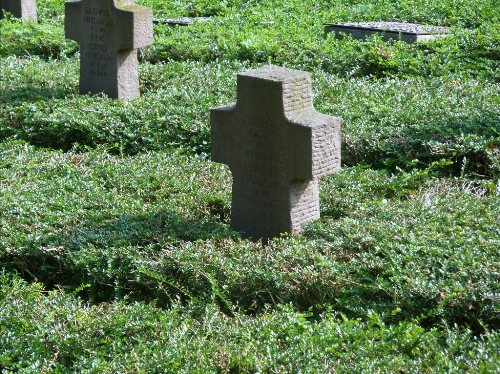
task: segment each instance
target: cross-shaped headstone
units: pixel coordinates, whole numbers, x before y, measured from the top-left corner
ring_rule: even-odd
[[[113,98],[121,98],[134,99],[140,95],[139,84],[137,49],[153,43],[153,18],[151,9],[137,5],[131,0],[80,0],[67,2],[65,6],[65,32],[67,37],[78,42],[81,48],[80,59],[80,93],[104,93]]]
[[[16,17],[21,18],[30,19],[36,22],[37,18],[36,0],[0,0],[0,19],[3,15],[2,9],[11,13]]]
[[[312,101],[312,87],[310,75],[305,72],[272,66],[265,67],[239,74],[237,82],[237,103],[233,106],[211,110],[212,142],[212,161],[228,164],[233,175],[231,223],[233,228],[249,238],[267,240],[284,232],[300,232],[302,224],[320,218],[318,183],[320,177],[330,174],[340,169],[340,118],[320,114],[314,109]]]

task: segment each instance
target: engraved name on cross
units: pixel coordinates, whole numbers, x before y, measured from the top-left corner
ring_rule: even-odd
[[[237,82],[237,103],[233,106],[211,110],[212,142],[212,161],[228,164],[233,176],[231,226],[245,237],[257,240],[261,238],[265,241],[284,232],[300,232],[302,224],[320,218],[318,181],[320,177],[330,174],[340,169],[340,118],[324,115],[315,110],[312,103],[312,87],[310,75],[305,72],[272,66],[266,66],[258,69],[239,74]]]
[[[104,93],[113,98],[121,98],[132,99],[140,97],[137,49],[153,43],[153,22],[151,9],[135,4],[133,0],[78,0],[65,3],[65,32],[67,37],[76,41],[80,44],[80,93]]]

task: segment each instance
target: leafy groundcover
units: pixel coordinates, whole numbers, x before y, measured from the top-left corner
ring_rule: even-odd
[[[140,51],[141,98],[132,102],[111,100],[101,95],[78,95],[79,46],[64,37],[64,1],[38,0],[39,23],[21,21],[8,16],[0,21],[0,372],[234,372],[462,372],[499,373],[500,315],[500,205],[499,8],[494,0],[362,1],[247,0],[138,0],[152,8],[156,18],[210,17],[189,27],[155,25],[155,44]],[[320,181],[321,219],[305,226],[303,233],[278,237],[265,246],[245,240],[230,228],[231,174],[226,166],[210,162],[210,108],[228,104],[236,99],[236,73],[270,63],[303,70],[312,74],[315,107],[323,113],[342,117],[342,171]],[[365,40],[337,39],[323,33],[324,22],[401,20],[447,26],[451,36],[420,43],[385,42],[375,36]]]

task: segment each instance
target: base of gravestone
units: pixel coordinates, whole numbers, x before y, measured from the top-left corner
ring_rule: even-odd
[[[357,22],[353,23],[325,24],[325,34],[334,33],[336,39],[340,39],[349,35],[356,39],[363,39],[375,34],[379,35],[386,41],[394,39],[410,43],[432,39],[449,35],[449,31],[444,27],[418,24],[402,22]]]

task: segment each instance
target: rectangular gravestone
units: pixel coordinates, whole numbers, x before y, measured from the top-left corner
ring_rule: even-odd
[[[320,218],[318,179],[340,169],[340,118],[320,114],[314,108],[312,102],[312,87],[310,75],[305,72],[272,66],[265,67],[238,74],[237,89],[237,103],[233,106],[211,110],[212,142],[212,161],[228,164],[233,176],[231,226],[244,236],[256,240],[261,239],[265,241],[284,232],[300,232],[302,224]]]
[[[386,41],[393,39],[400,40],[409,43],[425,40],[429,40],[436,37],[449,35],[449,31],[444,27],[417,24],[401,22],[359,22],[355,23],[349,23],[327,24],[325,27],[325,33],[334,33],[336,38],[340,39],[345,35],[350,35],[355,39],[362,39],[377,33]]]
[[[153,43],[153,18],[151,9],[136,4],[131,0],[78,0],[65,3],[65,32],[67,37],[76,41],[80,44],[80,93],[104,93],[112,98],[134,99],[140,96],[137,49]]]
[[[12,13],[15,17],[25,19],[29,19],[37,22],[37,15],[36,0],[0,0],[0,18],[2,18],[3,14],[2,10]]]
[[[202,23],[210,21],[210,17],[198,17],[194,18],[182,17],[184,18],[166,19],[155,19],[153,20],[154,24],[165,24],[171,26],[191,26],[195,24],[196,23]]]

